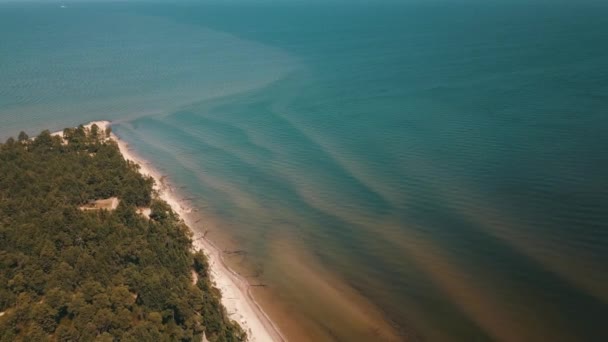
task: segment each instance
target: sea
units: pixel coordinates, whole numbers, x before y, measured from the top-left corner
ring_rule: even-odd
[[[194,238],[207,237],[221,249],[228,264],[249,281],[255,298],[290,341],[608,341],[608,3],[567,1],[472,2],[460,1],[343,2],[251,1],[201,2],[0,2],[0,141],[24,131],[32,136],[45,129],[53,131],[95,120],[112,120],[114,133],[163,174],[196,218]]]

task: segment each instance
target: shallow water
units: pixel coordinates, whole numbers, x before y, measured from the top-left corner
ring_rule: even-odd
[[[602,340],[608,337],[603,325],[608,306],[608,156],[608,122],[605,117],[608,100],[608,8],[597,6],[373,6],[249,7],[141,4],[73,4],[64,10],[52,5],[4,5],[0,5],[0,138],[29,127],[29,133],[100,119],[115,120],[114,131],[166,175],[201,217],[198,233],[205,233],[224,248],[230,263],[256,285],[256,294],[289,337],[318,340],[411,339],[430,340]]]

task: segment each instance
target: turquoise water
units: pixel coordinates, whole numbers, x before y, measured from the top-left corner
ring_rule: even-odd
[[[208,236],[224,248],[230,263],[253,282],[266,284],[255,293],[288,336],[294,339],[336,340],[395,339],[442,340],[606,340],[605,318],[608,313],[608,130],[608,7],[585,5],[541,5],[263,6],[139,4],[74,4],[65,9],[52,5],[0,4],[0,138],[29,127],[29,133],[100,119],[113,119],[115,132],[162,171],[201,217],[199,232],[208,231]]]

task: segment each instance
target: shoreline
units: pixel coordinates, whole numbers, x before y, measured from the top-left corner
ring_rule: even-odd
[[[227,266],[219,249],[209,240],[194,228],[198,225],[190,219],[188,215],[193,209],[181,204],[173,189],[163,182],[164,177],[144,159],[140,157],[129,148],[128,144],[112,132],[109,138],[116,142],[123,157],[139,165],[139,171],[142,175],[152,177],[155,181],[154,189],[160,198],[169,204],[173,210],[184,222],[193,234],[192,245],[193,250],[202,250],[208,258],[211,280],[221,293],[221,301],[231,319],[237,322],[246,333],[249,341],[287,341],[277,326],[254,298],[248,281]],[[94,121],[85,125],[88,129],[94,124],[103,130],[112,125],[110,121]]]

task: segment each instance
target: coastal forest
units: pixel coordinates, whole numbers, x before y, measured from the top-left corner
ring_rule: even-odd
[[[80,127],[67,129],[57,135],[44,131],[32,139],[23,132],[0,145],[0,341],[202,341],[246,341],[246,334],[235,322],[230,320],[220,301],[220,294],[209,279],[209,267],[204,253],[192,251],[191,232],[166,203],[159,199],[153,188],[154,180],[140,175],[137,165],[124,159],[109,133],[94,125],[90,128]],[[116,206],[96,206],[97,201],[114,198]]]

